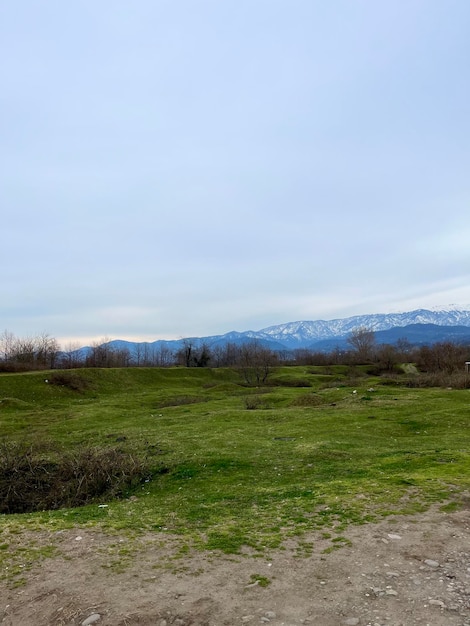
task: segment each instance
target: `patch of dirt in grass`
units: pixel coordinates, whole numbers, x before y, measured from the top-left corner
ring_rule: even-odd
[[[291,539],[283,550],[271,551],[261,558],[246,554],[230,557],[184,549],[173,537],[157,534],[131,539],[125,536],[109,536],[88,528],[47,533],[24,532],[19,534],[2,532],[2,541],[13,551],[16,545],[55,546],[54,556],[36,562],[22,573],[23,585],[15,586],[12,580],[0,580],[0,622],[6,626],[79,625],[89,618],[99,626],[151,625],[156,626],[215,626],[241,624],[285,626],[315,625],[320,626],[414,626],[464,626],[470,623],[470,512],[468,507],[446,513],[437,505],[425,513],[406,516],[391,516],[381,522],[348,528],[337,538],[334,531],[303,536],[302,543],[310,548],[299,556],[298,544]],[[339,549],[328,550],[335,544]]]

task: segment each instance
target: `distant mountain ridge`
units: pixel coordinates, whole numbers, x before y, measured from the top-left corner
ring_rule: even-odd
[[[450,308],[438,310],[419,309],[409,312],[400,313],[360,315],[346,318],[327,321],[321,320],[311,322],[307,321],[293,322],[269,327],[260,331],[271,339],[280,342],[289,348],[304,347],[308,344],[316,343],[321,340],[342,337],[349,334],[356,328],[364,327],[376,332],[398,327],[404,327],[415,324],[431,324],[439,326],[470,326],[470,310]]]
[[[143,347],[155,349],[167,348],[174,351],[179,349],[186,340],[199,344],[205,343],[212,348],[230,343],[241,344],[255,340],[276,351],[294,350],[302,348],[327,350],[347,344],[347,338],[353,330],[362,327],[375,331],[378,343],[393,343],[400,339],[407,339],[412,343],[421,345],[444,341],[470,342],[470,308],[459,308],[453,305],[447,308],[437,309],[419,309],[408,312],[384,314],[359,315],[341,319],[291,322],[268,327],[257,331],[232,331],[226,334],[202,337],[190,337],[179,340],[158,340],[154,342],[131,342],[117,339],[108,343],[116,349],[127,348],[132,354]]]
[[[450,342],[458,344],[465,344],[470,345],[470,326],[446,326],[434,324],[411,324],[403,327],[394,327],[387,330],[375,331],[375,339],[377,344],[388,344],[393,345],[402,340],[406,340],[411,346],[419,346],[430,345],[440,342]],[[335,349],[345,350],[351,348],[348,339],[350,334],[344,336],[328,339],[321,340],[311,345],[310,349],[314,351],[323,352],[329,352]]]

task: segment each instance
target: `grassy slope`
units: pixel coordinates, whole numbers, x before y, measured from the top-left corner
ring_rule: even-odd
[[[84,370],[73,373],[88,383],[80,392],[45,382],[50,372],[0,376],[0,436],[7,440],[53,440],[68,448],[85,443],[100,446],[118,445],[147,457],[156,474],[153,480],[143,485],[136,499],[111,502],[107,508],[91,507],[0,518],[0,529],[14,526],[60,528],[73,524],[97,524],[106,528],[133,531],[148,530],[177,533],[205,547],[234,551],[245,544],[259,550],[277,545],[288,535],[301,535],[304,530],[335,527],[338,534],[346,522],[366,520],[392,510],[413,510],[470,486],[469,433],[469,390],[415,389],[382,384],[376,379],[345,380],[340,367],[331,375],[318,368],[301,367],[278,370],[275,376],[280,385],[258,390],[241,387],[237,373],[230,370],[190,369],[148,369]],[[259,394],[257,410],[246,410],[246,397]],[[306,388],[291,386],[301,380],[312,385]]]

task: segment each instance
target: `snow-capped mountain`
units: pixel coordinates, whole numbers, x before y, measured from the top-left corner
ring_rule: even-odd
[[[403,327],[413,324],[433,324],[441,326],[470,326],[470,306],[466,309],[455,308],[455,305],[444,309],[418,309],[410,312],[383,314],[376,314],[362,315],[327,321],[323,320],[313,321],[299,321],[268,327],[259,332],[265,337],[280,343],[289,348],[305,347],[318,341],[346,336],[353,330],[360,327],[364,327],[374,331],[382,331],[397,327]]]
[[[186,339],[170,341],[166,340],[139,343],[117,340],[108,343],[114,348],[129,350],[133,355],[142,350],[169,350],[173,352],[179,350],[188,340],[196,346],[204,343],[212,348],[230,343],[240,344],[256,340],[272,350],[281,351],[303,348],[329,350],[341,345],[346,346],[348,337],[353,330],[359,328],[367,328],[377,333],[377,342],[394,343],[398,338],[409,339],[412,344],[430,344],[440,341],[456,341],[467,342],[470,337],[470,329],[467,337],[465,327],[470,328],[470,305],[464,308],[452,305],[446,308],[432,309],[419,309],[409,312],[361,315],[341,319],[309,321],[298,321],[272,326],[256,331],[248,331],[242,332],[234,331],[221,335],[202,337],[191,337]],[[391,329],[398,329],[397,333],[384,333]],[[82,348],[86,352],[91,348]]]

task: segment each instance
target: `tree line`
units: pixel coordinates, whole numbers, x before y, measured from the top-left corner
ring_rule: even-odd
[[[0,336],[0,371],[8,372],[55,369],[139,367],[168,367],[173,366],[196,367],[239,367],[247,382],[263,382],[270,368],[280,362],[280,355],[264,346],[256,340],[239,345],[229,343],[219,346],[211,346],[198,340],[183,339],[178,350],[173,350],[166,345],[136,344],[135,349],[121,348],[115,346],[107,339],[95,342],[84,351],[78,344],[70,343],[62,349],[56,339],[45,333],[35,337],[19,338],[9,331],[4,331]]]
[[[377,344],[374,331],[366,328],[357,328],[351,332],[346,349],[336,348],[326,353],[304,348],[288,351],[275,351],[255,340],[240,344],[230,343],[211,345],[196,339],[184,339],[176,351],[163,344],[137,344],[133,350],[115,347],[108,339],[94,342],[87,350],[81,350],[79,345],[71,343],[62,348],[56,339],[45,333],[32,337],[18,337],[6,330],[0,336],[0,371],[20,371],[50,369],[69,369],[85,367],[113,368],[118,367],[238,367],[247,383],[263,383],[275,365],[368,365],[378,373],[395,371],[400,363],[414,363],[421,372],[442,372],[451,373],[462,370],[466,361],[470,361],[470,347],[450,342],[441,342],[420,347],[413,346],[404,338],[393,344]]]

